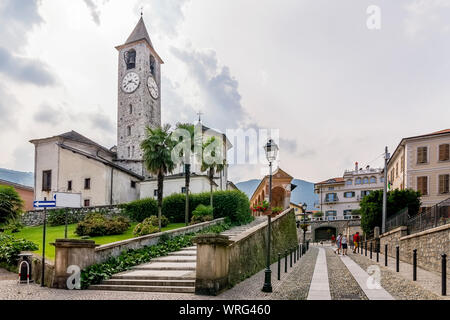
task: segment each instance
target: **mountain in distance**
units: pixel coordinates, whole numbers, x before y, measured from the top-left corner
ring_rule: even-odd
[[[0,168],[0,180],[3,180],[30,187],[34,187],[34,173],[30,172],[23,172]]]
[[[297,186],[292,192],[291,197],[291,202],[296,204],[305,203],[309,206],[307,210],[316,210],[313,203],[318,203],[319,199],[318,195],[314,193],[314,183],[298,179],[294,179],[291,183]],[[253,194],[262,180],[254,179],[248,181],[240,182],[235,185],[250,198]]]

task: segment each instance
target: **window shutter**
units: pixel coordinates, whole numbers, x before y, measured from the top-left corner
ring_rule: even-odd
[[[450,159],[450,144],[444,144],[439,146],[439,161],[446,161]]]

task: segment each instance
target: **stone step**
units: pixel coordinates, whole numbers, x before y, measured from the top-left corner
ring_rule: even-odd
[[[176,287],[195,287],[195,280],[175,280],[169,279],[171,280],[138,279],[140,280],[134,279],[110,279],[108,280],[102,281],[101,285],[115,285],[138,286],[146,286],[159,287],[163,286]]]
[[[195,263],[197,260],[196,256],[166,256],[168,257],[164,257],[156,258],[151,260],[152,263],[157,262],[162,262],[181,263]]]
[[[196,270],[196,263],[190,263],[192,262],[185,263],[163,262],[151,262],[151,263],[140,265],[132,268],[132,270]]]
[[[197,255],[197,251],[191,250],[193,251],[189,250],[190,251],[186,250],[185,251],[179,252],[177,252],[169,253],[168,256],[195,256]]]
[[[92,285],[88,288],[91,290],[119,291],[142,292],[151,292],[172,293],[195,293],[195,287],[186,287],[164,286],[146,286],[124,285],[105,285],[99,284],[101,285]]]
[[[195,271],[189,270],[185,271],[181,270],[167,270],[163,271],[159,270],[131,270],[133,271],[128,271],[124,273],[113,275],[110,279],[116,279],[139,280],[195,280],[196,275]]]
[[[183,251],[188,251],[195,250],[196,251],[197,250],[197,246],[190,246],[192,247],[187,247],[180,250]]]

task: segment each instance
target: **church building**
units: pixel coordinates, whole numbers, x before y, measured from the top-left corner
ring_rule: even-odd
[[[51,200],[55,192],[80,193],[83,207],[121,204],[142,198],[155,196],[154,192],[156,181],[146,169],[143,159],[143,152],[140,147],[141,143],[146,137],[146,128],[161,126],[161,67],[164,62],[155,50],[142,17],[124,44],[116,47],[119,53],[118,68],[118,101],[117,146],[107,148],[74,131],[47,138],[31,140],[35,147],[35,201]],[[184,192],[185,180],[183,166],[179,166],[166,179],[164,185],[164,196]],[[193,167],[192,172],[191,192],[196,193],[210,191],[210,185],[207,174],[200,172],[200,167]],[[228,181],[228,168],[214,176],[215,190],[226,190],[233,184]],[[208,136],[212,135],[223,138],[225,153],[233,147],[225,136],[202,125],[200,121],[197,125]]]

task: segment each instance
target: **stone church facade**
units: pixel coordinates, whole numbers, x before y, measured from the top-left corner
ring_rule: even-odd
[[[35,147],[35,201],[51,200],[55,192],[80,193],[83,207],[111,205],[129,202],[141,198],[154,197],[155,181],[145,167],[143,160],[143,153],[140,146],[146,135],[146,127],[156,127],[161,125],[161,65],[164,63],[154,48],[142,17],[124,44],[116,47],[118,51],[118,100],[117,145],[109,149],[74,131],[51,137],[31,140]],[[183,192],[185,177],[179,166],[167,179],[164,195]],[[207,175],[198,171],[193,171],[193,192],[202,192],[209,191],[209,181]],[[226,190],[230,184],[227,179],[228,168],[215,177],[215,189]],[[219,135],[224,137],[226,151],[232,147],[224,135]]]

